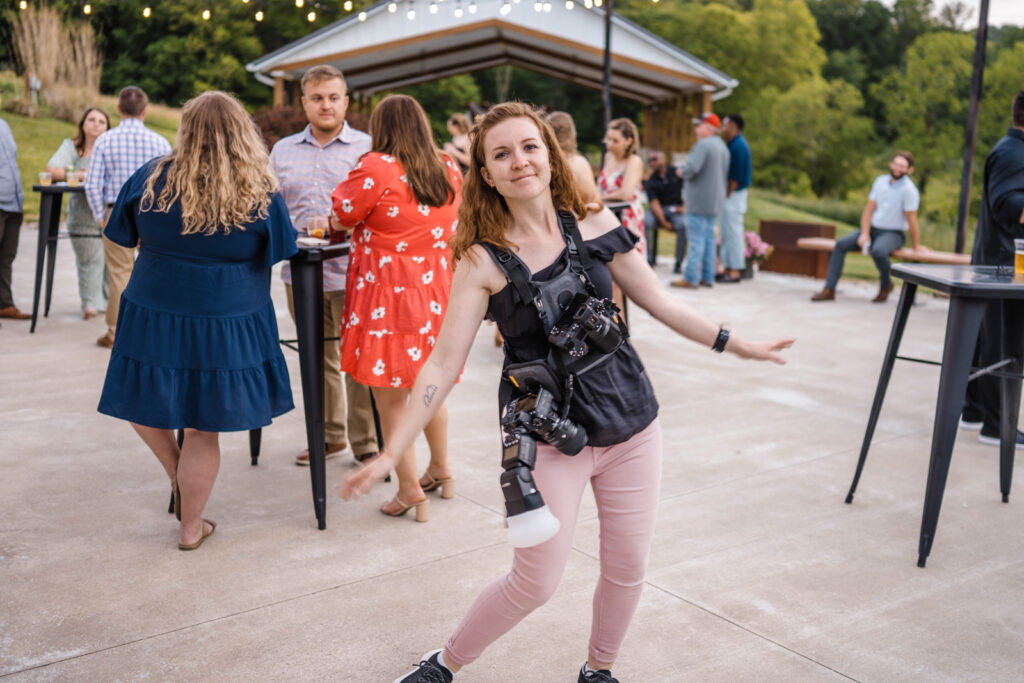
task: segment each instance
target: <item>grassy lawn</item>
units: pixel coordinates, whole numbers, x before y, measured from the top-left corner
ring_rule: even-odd
[[[767,196],[754,190],[748,195],[748,210],[745,216],[745,230],[757,233],[760,220],[785,220],[835,224],[837,238],[859,228],[854,225],[837,221],[778,203]],[[856,253],[851,253],[847,257],[842,277],[873,281],[878,281],[878,274],[871,257]],[[658,240],[658,250],[661,255],[673,256],[675,252],[675,236],[667,231],[661,231]]]
[[[18,164],[25,194],[24,209],[26,222],[38,220],[39,204],[39,195],[31,190],[32,186],[38,183],[38,173],[45,170],[46,164],[65,138],[73,138],[77,133],[77,126],[68,122],[47,117],[30,118],[3,111],[0,115],[10,126],[18,148]],[[146,119],[147,126],[167,138],[173,146],[180,116],[177,111],[156,105]],[[115,112],[111,117],[113,126],[119,120],[114,104],[117,98],[101,96],[99,106],[109,112]]]

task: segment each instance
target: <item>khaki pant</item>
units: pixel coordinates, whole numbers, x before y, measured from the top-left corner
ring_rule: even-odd
[[[104,256],[108,272],[108,298],[105,317],[108,328],[107,336],[114,338],[121,296],[129,281],[135,261],[135,249],[121,246],[103,236],[103,242]]]
[[[324,342],[325,442],[332,444],[343,444],[348,442],[355,454],[359,455],[379,451],[378,447],[369,387],[360,384],[340,370],[340,345],[338,341]],[[324,309],[323,314],[325,337],[339,336],[346,294],[342,291],[324,292]],[[295,316],[292,285],[285,284],[289,312],[294,322]]]

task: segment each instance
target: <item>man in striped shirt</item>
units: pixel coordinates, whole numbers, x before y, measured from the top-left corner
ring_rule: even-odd
[[[369,135],[351,128],[345,120],[348,103],[344,78],[340,70],[330,66],[320,65],[308,69],[301,80],[302,104],[309,122],[303,131],[280,140],[274,146],[270,155],[271,170],[279,179],[281,193],[297,231],[306,235],[314,227],[326,228],[331,208],[331,193],[372,144]],[[338,457],[350,444],[356,459],[362,461],[377,454],[378,447],[369,388],[341,373],[339,342],[324,343],[325,391],[325,435],[327,458]],[[324,261],[324,328],[327,336],[336,336],[340,333],[345,297],[345,282],[348,260],[347,256]],[[287,261],[282,268],[290,312],[294,321],[294,310],[290,268]],[[296,457],[296,465],[309,465],[308,451]]]
[[[86,199],[97,223],[102,226],[122,187],[131,175],[151,159],[169,154],[173,150],[167,140],[143,125],[149,99],[139,87],[129,86],[120,90],[117,107],[122,119],[118,126],[100,135],[94,145],[85,182]],[[134,263],[135,249],[120,246],[103,236],[104,253],[108,274],[108,302],[105,316],[108,329],[97,341],[98,346],[112,349],[120,298],[130,278]]]

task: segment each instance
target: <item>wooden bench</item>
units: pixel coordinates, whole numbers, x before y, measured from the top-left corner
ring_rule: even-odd
[[[950,265],[970,265],[970,255],[936,251],[917,251],[906,248],[900,248],[892,252],[892,257],[911,262]],[[835,240],[821,237],[805,237],[797,239],[797,246],[805,250],[824,252],[832,252],[835,247]]]

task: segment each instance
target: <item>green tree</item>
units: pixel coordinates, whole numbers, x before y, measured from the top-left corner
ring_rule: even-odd
[[[426,111],[436,138],[440,144],[449,139],[450,135],[446,128],[446,121],[452,113],[465,111],[468,103],[480,101],[480,93],[476,83],[470,75],[464,74],[414,86],[397,91],[414,97]]]
[[[859,113],[864,102],[858,90],[843,80],[827,81],[821,78],[814,78],[799,83],[783,94],[766,93],[765,100],[771,103],[766,110],[758,110],[749,117],[758,135],[750,135],[755,159],[761,160],[754,170],[759,173],[755,182],[799,193],[802,184],[808,184],[816,195],[837,194],[860,187],[865,183],[864,158],[874,147],[871,121]]]
[[[915,174],[923,194],[929,177],[933,174],[957,168],[961,160],[972,69],[973,41],[969,35],[943,32],[922,35],[907,50],[905,68],[891,74],[871,90],[885,105],[886,118],[895,147],[911,150],[916,157]]]
[[[983,84],[984,88],[980,105],[978,140],[977,148],[981,158],[987,155],[996,142],[1006,133],[1007,128],[1011,125],[1010,108],[1013,98],[1019,91],[1024,90],[1024,42],[1019,42],[1011,48],[1001,50],[985,72]],[[976,168],[980,164],[976,160]]]

